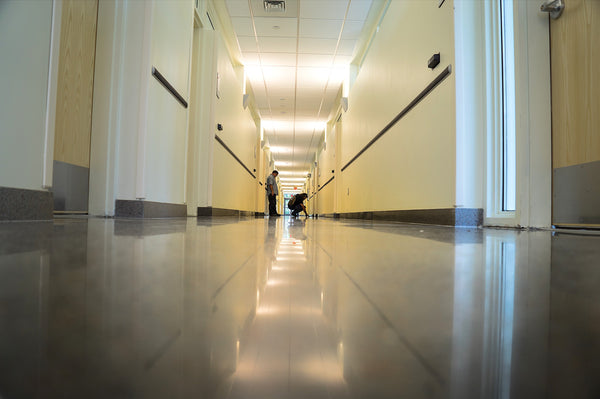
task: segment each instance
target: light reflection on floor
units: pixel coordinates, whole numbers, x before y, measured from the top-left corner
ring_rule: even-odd
[[[557,232],[467,229],[374,222],[291,219],[112,220],[63,218],[51,223],[0,223],[0,397],[5,398],[285,398],[562,398],[595,398],[600,390],[600,267],[600,236]]]

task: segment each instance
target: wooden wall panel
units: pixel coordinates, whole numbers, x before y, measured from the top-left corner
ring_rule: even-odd
[[[551,22],[552,104],[553,142],[553,168],[558,168],[596,161],[600,161],[600,0],[569,0],[566,4],[566,9],[560,18]]]
[[[92,103],[97,21],[98,0],[64,0],[63,4],[58,82],[55,133],[55,141],[54,160],[89,168]]]

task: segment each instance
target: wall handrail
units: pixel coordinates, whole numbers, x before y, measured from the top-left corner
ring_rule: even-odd
[[[422,100],[429,94],[444,80],[452,73],[452,65],[449,65],[422,91],[390,122],[376,135],[348,162],[340,169],[343,171],[347,168],[390,129]]]
[[[188,104],[186,100],[181,95],[153,65],[152,70],[152,75],[173,95],[184,108],[188,108]]]
[[[335,176],[333,176],[328,180],[320,187],[319,188],[317,192],[319,192],[333,180],[334,180]]]
[[[230,153],[230,154],[252,177],[256,179],[256,177],[250,170],[235,154],[223,141],[218,135],[215,135],[215,139],[221,144],[226,151]]]

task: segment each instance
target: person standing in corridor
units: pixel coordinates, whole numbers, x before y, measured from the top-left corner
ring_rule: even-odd
[[[269,216],[280,216],[277,211],[276,206],[276,198],[278,194],[278,188],[277,184],[276,179],[279,173],[277,170],[273,170],[273,172],[267,177],[266,184],[266,189],[268,198],[269,206]]]

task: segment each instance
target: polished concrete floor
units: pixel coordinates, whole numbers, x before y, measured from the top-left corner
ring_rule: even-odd
[[[48,223],[0,223],[0,398],[242,398],[246,399],[389,398],[600,398],[600,237],[589,233],[452,228],[357,221],[262,219],[113,220],[107,219],[64,218]]]

